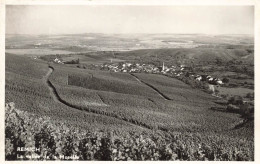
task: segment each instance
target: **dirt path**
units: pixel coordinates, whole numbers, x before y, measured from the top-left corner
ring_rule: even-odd
[[[50,91],[50,93],[53,98],[55,102],[60,103],[74,109],[85,111],[91,113],[102,115],[116,119],[127,122],[128,123],[138,127],[147,129],[152,130],[153,130],[153,127],[137,120],[130,119],[122,116],[119,116],[114,113],[110,113],[105,111],[101,111],[90,108],[72,104],[62,99],[59,95],[55,87],[51,82],[49,79],[50,75],[53,73],[54,69],[53,67],[49,66],[49,70],[46,75],[46,76],[43,77],[44,82],[46,83]],[[157,130],[167,131],[168,130],[158,128],[160,129]]]
[[[50,91],[51,96],[54,100],[56,102],[60,102],[59,99],[59,97],[57,93],[55,88],[54,87],[50,82],[49,80],[49,76],[51,75],[54,70],[52,67],[49,67],[49,69],[47,73],[43,78],[44,82],[47,84]],[[56,91],[56,95],[55,93]]]
[[[166,100],[172,100],[167,96],[165,95],[156,88],[150,84],[147,83],[141,80],[135,75],[131,73],[129,74],[132,75],[138,82],[142,83],[151,88],[155,91],[158,95]]]

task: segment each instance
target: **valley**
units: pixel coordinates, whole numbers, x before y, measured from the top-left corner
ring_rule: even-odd
[[[53,154],[53,159],[61,153],[56,147],[63,147],[62,151],[69,156],[76,155],[82,160],[122,160],[126,159],[139,160],[194,160],[254,160],[254,62],[253,42],[249,36],[227,36],[187,35],[140,35],[126,36],[121,35],[83,34],[82,35],[46,36],[8,36],[6,42],[5,99],[7,113],[15,115],[7,120],[20,119],[24,122],[30,122],[30,118],[49,121],[36,123],[42,132],[38,132],[28,123],[26,128],[17,129],[12,127],[24,126],[18,122],[7,124],[8,129],[14,129],[16,133],[23,134],[22,129],[28,128],[33,137],[38,138],[47,144],[37,145],[43,146],[60,144],[61,145],[48,147],[48,153]],[[18,136],[17,142],[7,137],[8,142],[14,147],[34,143]],[[210,78],[216,78],[224,82],[220,84],[212,84]],[[16,151],[13,155],[11,152],[7,158],[12,159],[16,155],[25,155]],[[100,148],[81,146],[87,142]],[[15,103],[15,111],[19,114],[13,114],[12,106],[11,102]],[[60,134],[54,134],[54,127],[59,130]],[[215,89],[213,93],[208,87],[214,85]],[[206,75],[210,77],[203,80],[199,80]],[[87,155],[86,154],[95,151],[95,155]],[[37,52],[37,48],[46,50]],[[137,146],[131,148],[131,142]],[[41,134],[46,135],[48,139],[44,138]],[[143,148],[147,146],[147,152]],[[116,152],[123,152],[123,155]],[[235,41],[230,44],[230,40]]]

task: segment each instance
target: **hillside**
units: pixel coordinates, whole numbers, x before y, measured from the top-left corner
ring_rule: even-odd
[[[216,98],[199,90],[191,88],[190,86],[176,79],[167,77],[161,75],[112,73],[103,71],[96,71],[69,67],[65,65],[55,64],[49,64],[38,59],[34,60],[26,57],[6,54],[6,82],[5,99],[6,103],[15,102],[16,106],[19,110],[28,112],[33,117],[48,117],[52,120],[58,120],[52,124],[63,124],[69,127],[74,127],[86,130],[95,134],[99,131],[111,132],[115,133],[118,137],[131,136],[131,131],[139,135],[144,133],[155,141],[155,144],[160,145],[159,141],[155,140],[157,134],[162,136],[164,140],[169,140],[165,136],[172,137],[178,144],[185,143],[184,151],[189,155],[183,157],[172,144],[171,150],[177,154],[176,159],[181,159],[185,160],[192,159],[202,160],[193,153],[194,148],[190,148],[188,142],[192,142],[197,139],[195,148],[203,143],[213,150],[211,154],[205,154],[206,158],[211,160],[218,159],[235,160],[221,155],[218,157],[213,157],[219,148],[214,146],[220,144],[223,152],[232,152],[238,149],[241,154],[237,159],[248,160],[253,160],[253,143],[254,139],[252,126],[246,129],[242,128],[235,128],[244,120],[237,114],[211,110],[212,107],[221,108],[221,105],[215,103]],[[158,52],[164,52],[168,50],[162,51],[158,50]]]
[[[253,58],[254,54],[250,51],[247,51],[247,48],[228,49],[224,48],[214,48],[210,47],[212,48],[204,48],[178,49],[180,48],[172,49],[150,49],[138,50],[126,52],[117,52],[116,55],[117,58],[127,60],[132,60],[138,62],[145,62],[143,63],[150,62],[162,62],[162,61],[168,64],[189,64],[192,62],[195,64],[200,64],[211,63],[216,61],[216,59],[221,59],[221,60],[226,62],[234,60],[234,59],[243,61],[253,63]],[[252,49],[248,47],[249,50]]]
[[[38,115],[42,115],[49,116],[54,119],[62,120],[73,126],[84,128],[95,129],[98,127],[102,129],[107,129],[112,128],[116,126],[118,130],[121,124],[124,130],[131,126],[124,122],[119,120],[113,120],[113,119],[94,114],[83,112],[79,110],[74,110],[74,109],[55,101],[50,93],[47,85],[45,82],[44,78],[48,71],[48,64],[40,61],[34,61],[31,59],[23,56],[19,56],[7,54],[6,59],[6,71],[5,102],[15,102],[18,108],[25,111]]]

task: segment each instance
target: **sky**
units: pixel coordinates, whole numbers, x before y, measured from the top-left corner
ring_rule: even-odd
[[[8,5],[6,8],[6,34],[68,34],[91,33],[159,33],[190,34],[194,33],[207,34],[254,34],[254,6],[110,6],[91,5],[80,6],[42,5]]]

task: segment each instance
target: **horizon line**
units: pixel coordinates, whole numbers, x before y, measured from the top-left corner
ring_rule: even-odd
[[[206,33],[110,33],[94,32],[86,32],[82,33],[58,33],[54,34],[46,33],[37,34],[21,33],[5,33],[5,35],[70,35],[87,34],[103,34],[116,35],[120,35],[135,34],[144,35],[159,34],[163,35],[167,34],[168,36],[169,34],[176,35],[250,35],[254,36],[256,34],[246,33],[214,33],[210,34]]]

